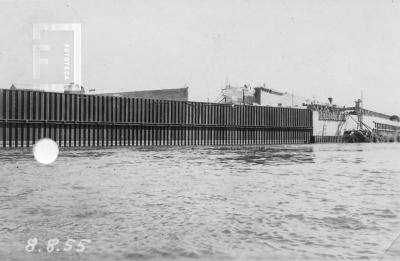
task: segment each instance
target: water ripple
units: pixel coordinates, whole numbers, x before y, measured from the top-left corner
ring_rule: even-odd
[[[400,149],[399,144],[332,144],[326,145],[257,146],[110,148],[100,149],[94,148],[62,149],[56,163],[51,166],[41,166],[35,162],[30,149],[17,150],[7,149],[0,151],[0,260],[77,260],[74,254],[49,255],[24,253],[23,249],[27,239],[34,236],[43,241],[56,237],[93,240],[86,252],[80,256],[84,260],[113,260],[178,259],[226,260],[269,259],[278,260],[305,259],[374,259],[399,257],[400,244],[395,239],[400,231],[400,166],[397,160]]]

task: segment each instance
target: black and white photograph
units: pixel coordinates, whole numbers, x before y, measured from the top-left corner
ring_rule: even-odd
[[[388,261],[400,260],[400,0],[0,0],[0,261],[84,261],[177,260],[222,261],[357,260]]]

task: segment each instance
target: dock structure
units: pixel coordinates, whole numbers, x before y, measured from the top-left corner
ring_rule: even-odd
[[[313,143],[343,143],[345,142],[343,138],[343,136],[313,136]]]
[[[133,98],[92,95],[56,93],[27,90],[12,90],[0,89],[0,147],[30,147],[38,140],[45,137],[53,139],[60,147],[85,146],[158,146],[181,145],[226,145],[249,144],[294,144],[311,143],[313,129],[312,110],[304,109],[225,104]]]

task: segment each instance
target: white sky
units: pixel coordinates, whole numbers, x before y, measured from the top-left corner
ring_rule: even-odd
[[[267,87],[325,101],[331,95],[337,104],[351,106],[363,89],[365,104],[368,108],[390,114],[400,113],[400,0],[296,0],[290,1],[240,0],[142,0],[30,0],[0,0],[0,88],[7,88],[13,83],[32,84],[32,24],[37,23],[82,23],[82,81],[85,88],[95,88],[97,92],[104,92],[171,88],[178,88],[189,85],[190,100],[214,100],[221,88],[228,82],[233,85],[249,84],[254,85],[266,83]]]

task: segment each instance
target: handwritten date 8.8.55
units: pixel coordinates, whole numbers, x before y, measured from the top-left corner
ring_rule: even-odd
[[[55,252],[63,252],[74,251],[80,253],[85,251],[86,247],[90,242],[91,244],[91,240],[87,239],[76,240],[74,239],[68,239],[64,242],[62,242],[57,238],[50,239],[46,242],[44,246],[39,245],[39,240],[36,238],[31,238],[27,240],[27,245],[26,243],[25,250],[28,252],[39,252],[37,253],[44,252],[50,253]]]

